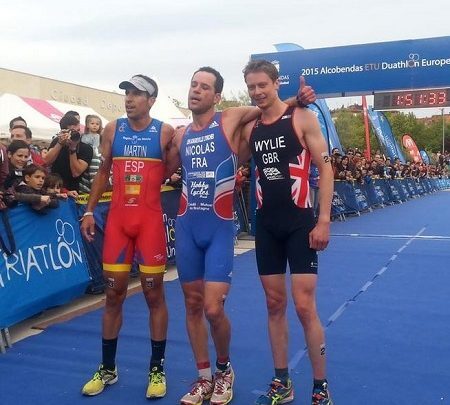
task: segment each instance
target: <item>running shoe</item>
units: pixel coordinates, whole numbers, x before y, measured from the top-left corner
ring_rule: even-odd
[[[255,402],[256,405],[273,405],[284,404],[293,401],[294,397],[294,392],[291,379],[288,380],[286,385],[282,384],[281,380],[275,377],[274,377],[271,382],[269,390],[265,395],[261,395]]]
[[[202,405],[204,400],[208,400],[212,397],[214,387],[213,382],[209,380],[202,377],[199,377],[197,381],[193,385],[191,390],[185,395],[181,398],[180,403],[182,405]]]
[[[98,370],[94,375],[93,378],[84,385],[82,389],[82,395],[93,396],[100,394],[104,389],[106,385],[112,385],[118,381],[118,377],[117,366],[114,370],[110,370],[103,367],[101,364]]]
[[[333,405],[328,388],[328,383],[324,382],[321,387],[315,388],[313,388],[312,399],[312,405]]]
[[[150,399],[153,398],[163,398],[166,394],[166,380],[164,371],[160,370],[159,371],[157,367],[153,367],[149,373],[149,382],[146,394],[146,397]]]
[[[210,405],[223,405],[227,404],[232,401],[233,395],[234,371],[230,365],[226,371],[216,371],[214,378],[214,389],[210,401]]]

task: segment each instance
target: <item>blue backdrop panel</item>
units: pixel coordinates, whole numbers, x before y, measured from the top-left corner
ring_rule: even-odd
[[[450,36],[433,38],[397,41],[305,50],[293,50],[252,55],[251,59],[265,59],[275,64],[279,68],[281,82],[280,93],[281,98],[286,98],[296,94],[300,75],[305,76],[308,84],[312,86],[320,97],[333,96],[340,96],[360,94],[370,94],[377,91],[438,87],[446,87],[450,85],[450,58],[448,52],[450,48]]]
[[[84,255],[75,204],[71,201],[61,201],[58,208],[49,210],[47,214],[43,215],[35,212],[27,206],[21,206],[7,211],[16,242],[16,250],[10,257],[0,250],[0,327],[7,327],[50,307],[68,302],[82,294],[89,280],[86,259]]]

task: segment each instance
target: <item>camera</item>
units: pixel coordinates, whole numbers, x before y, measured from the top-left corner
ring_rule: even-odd
[[[79,131],[75,130],[70,130],[70,139],[75,142],[76,142],[80,141],[81,137],[81,135]]]

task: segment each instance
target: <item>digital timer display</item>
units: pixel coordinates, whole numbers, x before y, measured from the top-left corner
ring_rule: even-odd
[[[410,109],[417,108],[427,108],[432,107],[437,108],[450,106],[450,89],[446,88],[447,89],[429,89],[425,90],[403,91],[380,93],[374,93],[374,110]]]

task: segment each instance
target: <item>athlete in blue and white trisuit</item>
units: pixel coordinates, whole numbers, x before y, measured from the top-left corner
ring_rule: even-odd
[[[230,324],[224,310],[224,302],[230,288],[233,254],[233,232],[232,209],[233,193],[240,140],[240,130],[244,124],[256,118],[260,111],[254,107],[236,107],[227,109],[221,113],[215,113],[215,106],[220,100],[224,80],[217,71],[209,67],[204,67],[195,72],[191,80],[188,103],[193,115],[193,122],[187,129],[178,131],[168,152],[167,160],[170,164],[167,171],[167,178],[177,167],[173,163],[183,164],[183,190],[176,227],[176,247],[177,267],[185,298],[187,330],[199,373],[199,378],[188,393],[181,398],[181,404],[200,404],[209,398],[212,405],[227,404],[232,400],[234,374],[229,360]],[[209,324],[216,351],[216,372],[213,381],[208,351],[208,332],[205,317]],[[303,91],[305,101],[314,101],[314,92],[307,86]]]

